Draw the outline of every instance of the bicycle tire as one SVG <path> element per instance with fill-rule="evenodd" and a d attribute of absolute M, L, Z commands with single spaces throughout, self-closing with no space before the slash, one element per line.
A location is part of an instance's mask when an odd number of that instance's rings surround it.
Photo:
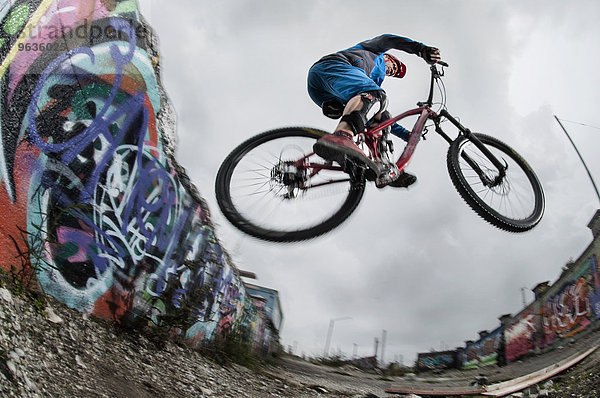
<path fill-rule="evenodd" d="M 485 186 L 477 174 L 462 157 L 464 153 L 468 153 L 470 158 L 477 163 L 480 168 L 489 172 L 496 169 L 486 157 L 472 143 L 467 137 L 461 136 L 451 144 L 447 156 L 447 166 L 453 185 L 465 201 L 478 215 L 491 224 L 503 230 L 511 232 L 524 232 L 530 230 L 540 222 L 544 212 L 545 202 L 543 189 L 535 173 L 529 165 L 519 154 L 506 144 L 493 137 L 478 133 L 473 133 L 499 160 L 507 165 L 506 175 L 501 184 L 491 187 Z"/>
<path fill-rule="evenodd" d="M 253 154 L 271 146 L 278 148 L 279 142 L 299 141 L 303 155 L 312 152 L 312 144 L 327 133 L 321 130 L 302 127 L 287 127 L 272 130 L 259 134 L 247 140 L 234 149 L 223 162 L 217 174 L 215 185 L 217 202 L 223 214 L 237 229 L 256 238 L 276 242 L 290 242 L 306 240 L 319 236 L 335 228 L 347 219 L 355 210 L 363 197 L 365 186 L 364 177 L 357 180 L 350 180 L 348 175 L 341 171 L 331 172 L 348 180 L 345 184 L 335 185 L 340 192 L 336 205 L 340 206 L 329 213 L 323 209 L 323 218 L 315 220 L 314 225 L 301 225 L 312 213 L 308 211 L 297 215 L 298 225 L 292 223 L 288 226 L 268 225 L 278 223 L 275 219 L 267 219 L 270 215 L 262 214 L 256 216 L 248 214 L 252 211 L 244 208 L 251 206 L 244 201 L 250 201 L 251 197 L 239 200 L 232 195 L 232 188 L 236 188 L 238 174 L 251 173 L 254 178 L 269 179 L 269 181 L 257 186 L 268 188 L 260 199 L 271 200 L 273 195 L 284 207 L 291 203 L 289 212 L 302 211 L 293 208 L 294 205 L 303 206 L 300 199 L 310 199 L 303 196 L 297 201 L 281 199 L 280 190 L 274 189 L 273 169 L 277 164 L 259 165 L 261 169 L 244 170 L 245 163 L 252 164 Z M 287 146 L 282 146 L 281 151 L 272 161 L 280 163 Z M 296 151 L 296 145 L 286 144 Z M 324 163 L 316 154 L 312 156 Z M 273 211 L 279 214 L 279 209 Z M 295 217 L 291 212 L 289 217 Z"/>

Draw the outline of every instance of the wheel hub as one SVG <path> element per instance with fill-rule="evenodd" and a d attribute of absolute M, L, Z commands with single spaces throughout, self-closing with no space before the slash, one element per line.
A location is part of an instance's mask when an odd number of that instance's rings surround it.
<path fill-rule="evenodd" d="M 303 186 L 307 176 L 306 169 L 302 169 L 298 167 L 291 161 L 281 161 L 271 169 L 271 188 L 275 193 L 283 192 L 282 197 L 286 199 L 292 199 L 296 197 L 298 192 Z"/>

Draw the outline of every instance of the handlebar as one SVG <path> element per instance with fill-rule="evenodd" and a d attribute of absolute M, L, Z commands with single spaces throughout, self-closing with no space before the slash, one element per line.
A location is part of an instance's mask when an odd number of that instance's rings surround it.
<path fill-rule="evenodd" d="M 444 67 L 449 67 L 449 64 L 445 62 L 440 60 L 430 66 L 431 74 L 429 93 L 428 98 L 426 102 L 418 102 L 417 105 L 420 106 L 427 105 L 431 106 L 433 103 L 434 81 L 438 78 L 443 76 L 443 71 L 438 70 L 437 65 Z"/>

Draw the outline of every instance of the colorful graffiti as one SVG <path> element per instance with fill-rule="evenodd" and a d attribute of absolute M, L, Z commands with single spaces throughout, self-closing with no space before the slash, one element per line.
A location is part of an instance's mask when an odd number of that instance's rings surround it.
<path fill-rule="evenodd" d="M 0 0 L 0 91 L 0 207 L 3 220 L 0 232 L 0 246 L 8 258 L 28 257 L 20 266 L 33 273 L 42 289 L 73 308 L 121 322 L 135 322 L 142 318 L 169 325 L 195 343 L 225 335 L 241 324 L 249 301 L 242 282 L 216 238 L 205 203 L 195 192 L 182 170 L 168 154 L 169 135 L 158 127 L 169 106 L 156 74 L 157 57 L 150 28 L 141 21 L 136 0 Z M 1 264 L 8 269 L 14 264 Z"/>
<path fill-rule="evenodd" d="M 583 265 L 573 281 L 563 282 L 558 291 L 547 299 L 541 311 L 545 344 L 552 344 L 556 338 L 570 338 L 588 328 L 594 319 L 600 319 L 600 281 L 598 277 L 598 263 L 595 256 L 591 256 Z"/>
<path fill-rule="evenodd" d="M 580 278 L 574 282 L 564 285 L 558 293 L 547 300 L 545 306 L 541 309 L 542 317 L 542 321 L 545 343 L 550 344 L 554 341 L 556 337 L 565 338 L 570 337 L 582 331 L 590 325 L 588 317 L 591 313 L 591 311 L 587 288 L 587 282 L 584 278 Z"/>
<path fill-rule="evenodd" d="M 502 328 L 497 328 L 497 329 L 483 337 L 476 342 L 466 345 L 464 352 L 463 363 L 462 365 L 465 369 L 485 366 L 498 363 L 497 362 L 499 351 L 502 345 L 501 343 L 502 339 Z"/>
<path fill-rule="evenodd" d="M 417 370 L 422 371 L 426 370 L 441 369 L 446 369 L 455 368 L 459 367 L 458 355 L 457 351 L 445 351 L 441 352 L 437 352 L 423 353 L 418 354 L 417 361 Z"/>
<path fill-rule="evenodd" d="M 507 361 L 511 362 L 528 353 L 534 349 L 535 345 L 535 339 L 537 334 L 537 330 L 535 324 L 535 315 L 527 310 L 526 312 L 522 314 L 519 320 L 505 330 L 505 353 Z"/>
<path fill-rule="evenodd" d="M 598 277 L 598 262 L 595 255 L 577 264 L 573 264 L 569 272 L 565 274 L 543 295 L 534 303 L 518 322 L 507 328 L 505 333 L 506 347 L 506 357 L 508 361 L 513 361 L 537 348 L 541 349 L 551 345 L 562 339 L 570 339 L 590 328 L 594 321 L 600 318 L 600 281 Z M 536 316 L 530 311 L 534 305 L 539 305 L 538 324 L 535 323 Z"/>
<path fill-rule="evenodd" d="M 590 305 L 595 315 L 595 319 L 600 319 L 600 276 L 599 278 L 600 270 L 600 261 L 597 261 L 596 256 L 592 256 L 588 261 L 591 276 L 590 281 L 588 286 L 589 290 L 589 295 Z"/>

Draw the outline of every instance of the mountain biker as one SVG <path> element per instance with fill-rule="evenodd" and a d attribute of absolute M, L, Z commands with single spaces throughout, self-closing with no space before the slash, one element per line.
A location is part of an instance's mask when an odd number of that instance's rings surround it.
<path fill-rule="evenodd" d="M 345 156 L 363 164 L 378 177 L 377 186 L 407 187 L 416 182 L 416 176 L 405 172 L 399 173 L 395 165 L 387 165 L 395 169 L 384 170 L 367 157 L 364 153 L 353 141 L 354 134 L 360 133 L 371 118 L 370 110 L 376 110 L 375 120 L 384 120 L 392 116 L 386 110 L 387 101 L 386 94 L 381 85 L 386 76 L 401 78 L 406 74 L 406 67 L 399 59 L 385 52 L 392 49 L 399 50 L 422 57 L 428 64 L 433 64 L 441 60 L 439 50 L 408 38 L 390 34 L 384 34 L 372 39 L 364 41 L 348 49 L 324 56 L 311 67 L 308 74 L 308 93 L 312 100 L 321 108 L 326 116 L 336 119 L 341 119 L 333 134 L 325 135 L 314 144 L 313 149 L 320 157 L 343 164 Z M 395 122 L 391 129 L 391 133 L 408 142 L 410 132 Z M 379 107 L 373 108 L 376 103 Z"/>

